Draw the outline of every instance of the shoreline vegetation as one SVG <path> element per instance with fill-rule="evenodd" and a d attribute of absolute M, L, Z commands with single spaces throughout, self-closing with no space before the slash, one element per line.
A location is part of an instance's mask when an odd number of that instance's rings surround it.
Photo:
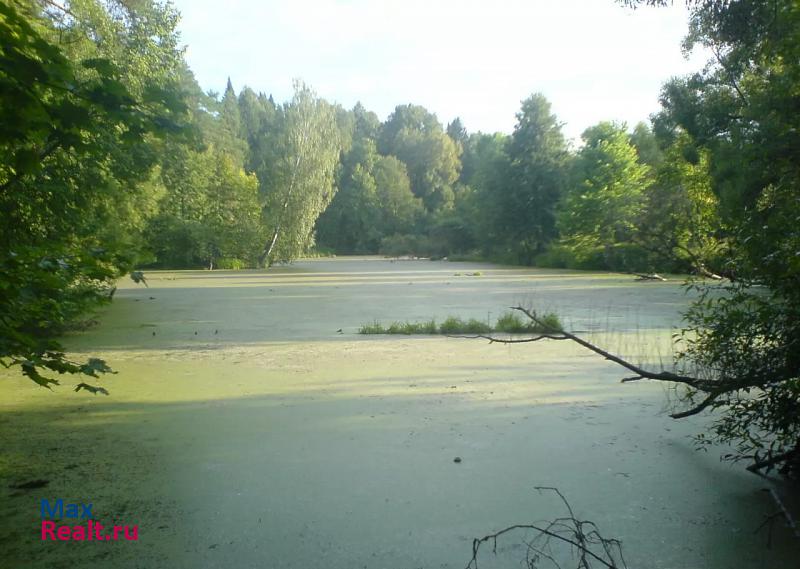
<path fill-rule="evenodd" d="M 467 320 L 454 316 L 449 316 L 439 325 L 434 318 L 421 322 L 395 321 L 385 327 L 379 320 L 361 326 L 358 333 L 364 335 L 448 335 L 471 334 L 479 335 L 491 333 L 522 334 L 533 334 L 559 332 L 563 330 L 559 317 L 554 313 L 549 312 L 541 315 L 538 322 L 524 322 L 521 317 L 514 313 L 508 312 L 500 316 L 493 325 L 488 320 L 484 321 L 473 318 Z"/>

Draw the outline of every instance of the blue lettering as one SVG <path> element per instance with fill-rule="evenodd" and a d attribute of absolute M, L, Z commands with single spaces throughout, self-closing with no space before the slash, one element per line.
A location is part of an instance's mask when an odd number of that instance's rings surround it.
<path fill-rule="evenodd" d="M 41 501 L 41 517 L 43 518 L 48 517 L 52 518 L 56 517 L 60 518 L 63 517 L 63 510 L 64 504 L 62 499 L 58 499 L 55 503 L 51 509 L 50 504 L 46 498 Z"/>
<path fill-rule="evenodd" d="M 41 503 L 40 512 L 42 518 L 76 518 L 91 519 L 93 504 L 75 503 L 66 504 L 66 509 L 63 499 L 58 499 L 52 504 L 46 499 L 42 499 Z"/>

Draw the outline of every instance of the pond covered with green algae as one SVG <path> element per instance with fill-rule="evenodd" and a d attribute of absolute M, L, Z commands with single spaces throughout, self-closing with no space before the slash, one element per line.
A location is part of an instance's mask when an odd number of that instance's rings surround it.
<path fill-rule="evenodd" d="M 119 372 L 103 381 L 112 393 L 108 398 L 72 393 L 65 384 L 53 394 L 9 373 L 2 383 L 0 567 L 318 567 L 465 567 L 471 553 L 471 540 L 509 525 L 549 519 L 563 514 L 557 501 L 534 491 L 533 486 L 556 486 L 567 496 L 578 516 L 595 521 L 606 536 L 621 538 L 629 567 L 797 568 L 798 545 L 777 522 L 768 551 L 766 532 L 753 532 L 775 508 L 764 480 L 719 460 L 720 449 L 697 453 L 690 437 L 701 430 L 708 418 L 672 421 L 664 386 L 652 383 L 620 384 L 621 369 L 565 341 L 510 346 L 442 337 L 366 337 L 355 334 L 362 323 L 448 317 L 492 319 L 519 302 L 559 313 L 568 328 L 583 331 L 605 346 L 648 362 L 667 354 L 670 333 L 689 299 L 677 282 L 637 282 L 625 275 L 501 267 L 481 264 L 367 259 L 310 260 L 266 271 L 148 272 L 149 289 L 123 280 L 112 305 L 103 311 L 96 327 L 65 339 L 76 356 L 100 355 Z M 99 520 L 139 525 L 139 542 L 52 543 L 39 541 L 39 501 L 42 497 L 92 503 Z M 518 539 L 500 543 L 498 559 L 486 556 L 486 566 L 518 567 L 526 552 Z M 8 485 L 31 479 L 50 480 L 43 490 L 11 490 Z"/>

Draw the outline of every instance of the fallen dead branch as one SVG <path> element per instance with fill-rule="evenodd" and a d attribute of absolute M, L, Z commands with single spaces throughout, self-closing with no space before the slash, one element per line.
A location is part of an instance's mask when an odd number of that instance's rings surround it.
<path fill-rule="evenodd" d="M 496 555 L 498 539 L 509 534 L 528 531 L 534 534 L 523 541 L 526 547 L 525 566 L 531 569 L 543 567 L 563 568 L 562 561 L 568 559 L 577 562 L 576 569 L 604 568 L 609 569 L 626 569 L 620 541 L 603 537 L 594 522 L 581 520 L 576 517 L 569 503 L 559 490 L 553 487 L 534 487 L 540 492 L 547 491 L 556 493 L 569 515 L 548 522 L 513 525 L 494 533 L 473 540 L 472 556 L 465 569 L 478 569 L 478 559 L 482 545 L 492 543 L 492 553 Z"/>
<path fill-rule="evenodd" d="M 637 277 L 636 280 L 641 281 L 654 280 L 666 282 L 667 280 L 666 278 L 656 273 L 651 273 L 647 274 L 643 273 L 630 273 Z"/>

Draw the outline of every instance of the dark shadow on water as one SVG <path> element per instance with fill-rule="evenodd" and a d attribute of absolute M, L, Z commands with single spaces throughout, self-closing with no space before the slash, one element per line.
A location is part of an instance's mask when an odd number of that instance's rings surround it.
<path fill-rule="evenodd" d="M 430 565 L 459 567 L 470 552 L 466 538 L 481 535 L 503 525 L 547 519 L 558 511 L 517 509 L 534 484 L 556 484 L 569 493 L 571 503 L 605 529 L 623 540 L 628 559 L 643 562 L 632 566 L 795 569 L 797 550 L 784 531 L 774 530 L 772 551 L 764 548 L 765 537 L 751 532 L 772 508 L 768 495 L 745 489 L 741 470 L 721 469 L 705 455 L 692 451 L 686 439 L 656 437 L 639 460 L 635 443 L 619 449 L 624 434 L 607 422 L 614 418 L 614 407 L 587 410 L 602 415 L 578 437 L 565 436 L 562 443 L 575 444 L 575 449 L 552 447 L 550 436 L 530 440 L 541 461 L 527 451 L 525 430 L 533 434 L 546 427 L 558 439 L 558 420 L 570 406 L 539 404 L 521 426 L 512 427 L 506 410 L 463 400 L 447 419 L 438 418 L 436 397 L 398 396 L 376 399 L 371 409 L 352 399 L 293 394 L 179 403 L 124 403 L 106 399 L 26 411 L 4 411 L 0 424 L 4 468 L 0 472 L 0 566 L 32 568 L 101 567 L 311 567 L 324 556 L 326 567 L 371 566 L 377 553 L 383 567 Z M 43 498 L 92 503 L 99 522 L 139 523 L 142 543 L 56 543 L 39 541 L 39 500 Z M 34 478 L 50 480 L 46 489 L 18 492 L 8 485 Z M 685 511 L 660 500 L 658 487 L 668 493 L 679 489 L 688 506 Z M 687 543 L 702 544 L 703 551 L 686 552 Z M 738 542 L 731 542 L 729 528 L 738 527 Z M 462 466 L 451 463 L 455 452 L 464 457 Z M 640 512 L 638 519 L 626 521 L 628 511 Z M 393 504 L 390 517 L 384 514 L 384 504 Z M 604 492 L 619 492 L 618 497 L 601 498 Z M 682 541 L 675 529 L 692 534 Z M 650 472 L 655 484 L 641 477 Z"/>

